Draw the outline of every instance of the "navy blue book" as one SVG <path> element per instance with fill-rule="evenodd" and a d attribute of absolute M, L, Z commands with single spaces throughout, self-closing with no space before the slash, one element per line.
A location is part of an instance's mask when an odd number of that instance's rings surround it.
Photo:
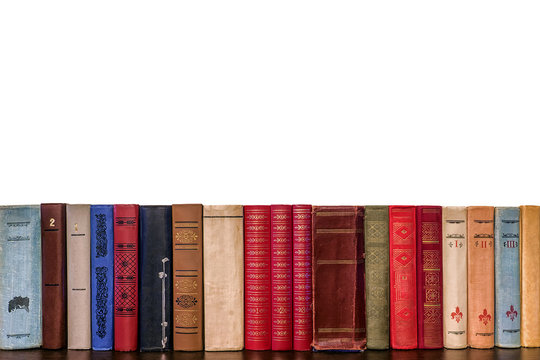
<path fill-rule="evenodd" d="M 171 349 L 172 301 L 172 280 L 171 271 L 172 249 L 172 221 L 171 206 L 140 206 L 139 267 L 139 346 L 141 351 L 162 351 Z"/>
<path fill-rule="evenodd" d="M 113 329 L 114 310 L 113 312 L 114 296 L 114 252 L 113 205 L 92 205 L 90 211 L 91 233 L 91 293 L 92 309 L 91 313 L 92 323 L 92 350 L 111 350 L 113 346 L 114 333 Z"/>

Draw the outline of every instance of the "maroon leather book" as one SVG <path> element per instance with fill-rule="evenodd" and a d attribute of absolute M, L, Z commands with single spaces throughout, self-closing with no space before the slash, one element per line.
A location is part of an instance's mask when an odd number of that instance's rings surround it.
<path fill-rule="evenodd" d="M 244 238 L 245 278 L 245 349 L 250 350 L 271 350 L 271 345 L 271 224 L 271 217 L 270 206 L 244 206 Z"/>
<path fill-rule="evenodd" d="M 67 311 L 66 294 L 66 204 L 41 204 L 42 257 L 42 321 L 43 349 L 58 349 L 66 347 L 66 315 Z"/>
<path fill-rule="evenodd" d="M 417 244 L 417 302 L 418 324 L 418 347 L 421 349 L 434 349 L 443 347 L 442 288 L 442 208 L 439 206 L 418 206 L 416 209 L 416 231 L 418 239 Z"/>
<path fill-rule="evenodd" d="M 314 313 L 313 334 L 313 349 L 318 350 L 335 350 L 358 351 L 366 348 L 364 277 L 365 273 L 364 260 L 364 208 L 356 206 L 314 206 L 312 218 L 313 230 L 313 309 Z"/>
<path fill-rule="evenodd" d="M 137 350 L 138 340 L 138 247 L 139 205 L 114 205 L 114 255 L 115 263 L 114 270 L 115 274 L 114 293 L 114 346 L 116 351 L 133 351 Z"/>

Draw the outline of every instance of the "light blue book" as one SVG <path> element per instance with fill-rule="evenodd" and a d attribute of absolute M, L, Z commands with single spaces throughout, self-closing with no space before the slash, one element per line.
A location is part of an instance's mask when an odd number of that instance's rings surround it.
<path fill-rule="evenodd" d="M 499 207 L 495 209 L 495 345 L 499 347 L 512 348 L 516 348 L 520 347 L 520 325 L 521 321 L 520 300 L 520 283 L 519 228 L 520 210 L 516 207 Z"/>
<path fill-rule="evenodd" d="M 42 343 L 41 288 L 42 273 L 41 260 L 41 230 L 40 205 L 30 206 L 0 206 L 0 349 L 6 350 L 15 349 L 23 349 L 40 347 Z"/>

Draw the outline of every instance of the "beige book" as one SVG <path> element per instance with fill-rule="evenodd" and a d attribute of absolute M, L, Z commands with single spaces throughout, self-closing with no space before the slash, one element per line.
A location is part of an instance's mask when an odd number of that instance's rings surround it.
<path fill-rule="evenodd" d="M 451 349 L 459 349 L 468 347 L 467 324 L 467 286 L 468 282 L 467 275 L 467 211 L 466 207 L 443 207 L 443 331 L 444 347 Z"/>
<path fill-rule="evenodd" d="M 68 349 L 91 349 L 91 308 L 90 285 L 90 205 L 66 205 L 66 234 L 67 242 L 66 246 L 67 260 L 67 304 L 68 308 L 67 315 L 67 339 Z"/>
<path fill-rule="evenodd" d="M 204 289 L 204 333 L 205 351 L 242 350 L 244 345 L 244 272 L 243 243 L 243 207 L 239 205 L 227 205 L 223 206 L 204 206 L 203 215 L 203 267 Z"/>

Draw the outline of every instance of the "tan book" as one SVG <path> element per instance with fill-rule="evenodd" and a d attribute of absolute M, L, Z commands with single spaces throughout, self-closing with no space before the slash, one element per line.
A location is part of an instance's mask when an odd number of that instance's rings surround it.
<path fill-rule="evenodd" d="M 521 243 L 520 252 L 521 274 L 521 345 L 525 347 L 540 347 L 540 206 L 520 206 L 520 230 Z"/>
<path fill-rule="evenodd" d="M 244 288 L 243 227 L 243 207 L 239 205 L 224 205 L 222 206 L 204 206 L 203 215 L 204 243 L 203 247 L 204 265 L 204 305 L 205 317 L 204 321 L 205 351 L 213 351 L 242 350 L 244 345 Z"/>
<path fill-rule="evenodd" d="M 68 349 L 91 349 L 91 316 L 90 275 L 91 271 L 90 260 L 90 205 L 66 205 L 66 229 L 67 241 L 66 245 L 67 263 L 67 343 Z"/>

